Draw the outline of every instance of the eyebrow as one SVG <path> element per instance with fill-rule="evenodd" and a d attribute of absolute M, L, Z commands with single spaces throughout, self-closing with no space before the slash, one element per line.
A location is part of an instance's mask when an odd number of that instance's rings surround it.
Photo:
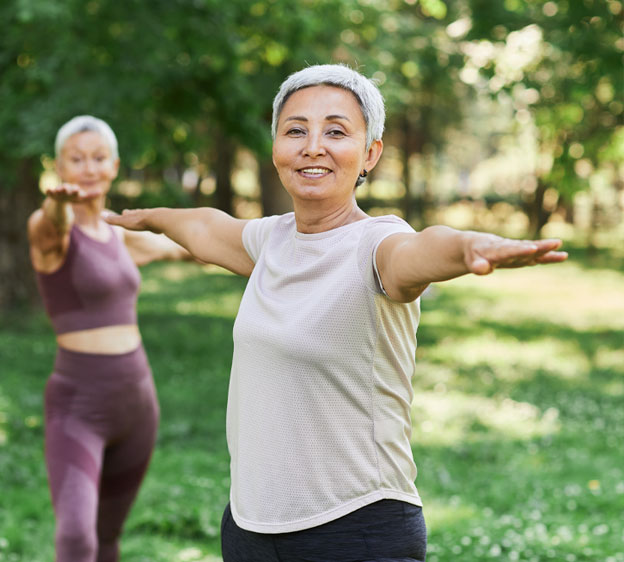
<path fill-rule="evenodd" d="M 340 120 L 345 120 L 349 122 L 351 121 L 347 116 L 340 114 L 332 114 L 325 116 L 325 120 L 329 121 Z M 291 116 L 287 117 L 285 121 L 299 121 L 308 122 L 308 119 L 304 116 Z"/>

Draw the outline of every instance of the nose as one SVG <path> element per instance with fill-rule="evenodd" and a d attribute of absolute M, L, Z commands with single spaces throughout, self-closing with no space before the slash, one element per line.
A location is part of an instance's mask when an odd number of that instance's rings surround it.
<path fill-rule="evenodd" d="M 326 150 L 324 146 L 322 133 L 314 133 L 310 132 L 306 137 L 306 141 L 303 152 L 305 156 L 316 157 L 321 156 L 326 154 Z"/>
<path fill-rule="evenodd" d="M 84 166 L 85 172 L 89 174 L 93 174 L 96 170 L 97 166 L 97 164 L 95 160 L 90 158 L 86 158 L 85 161 Z"/>

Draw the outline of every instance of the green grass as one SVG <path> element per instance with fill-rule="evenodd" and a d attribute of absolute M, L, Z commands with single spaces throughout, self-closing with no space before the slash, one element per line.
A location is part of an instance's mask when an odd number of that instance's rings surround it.
<path fill-rule="evenodd" d="M 413 449 L 419 471 L 417 483 L 424 501 L 429 533 L 429 562 L 500 560 L 508 561 L 624 562 L 624 344 L 624 271 L 621 258 L 602 253 L 590 261 L 576 251 L 569 263 L 514 271 L 500 271 L 486 278 L 467 277 L 437 286 L 423 301 L 415 382 Z M 225 437 L 225 407 L 232 346 L 231 329 L 245 281 L 217 270 L 186 264 L 158 264 L 145 268 L 140 305 L 140 324 L 158 388 L 162 416 L 158 446 L 139 497 L 127 523 L 122 545 L 124 562 L 220 561 L 219 522 L 229 492 L 228 459 Z M 47 321 L 41 313 L 5 315 L 0 326 L 0 561 L 42 562 L 52 560 L 53 521 L 43 462 L 42 393 L 54 356 L 54 343 Z"/>

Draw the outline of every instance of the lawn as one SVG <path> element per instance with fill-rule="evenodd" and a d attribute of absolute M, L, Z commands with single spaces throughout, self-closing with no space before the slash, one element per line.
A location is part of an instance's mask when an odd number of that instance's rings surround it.
<path fill-rule="evenodd" d="M 424 501 L 429 533 L 429 562 L 498 560 L 532 562 L 624 562 L 624 268 L 621 259 L 605 254 L 590 262 L 578 251 L 568 263 L 514 271 L 499 271 L 485 278 L 469 276 L 433 287 L 423 300 L 414 382 L 413 449 L 419 472 L 417 483 Z M 225 408 L 232 346 L 231 329 L 245 281 L 216 269 L 184 264 L 159 264 L 143 268 L 143 288 L 140 299 L 140 324 L 158 388 L 162 415 L 158 446 L 142 490 L 127 524 L 122 546 L 124 562 L 220 562 L 219 522 L 229 492 L 228 457 L 225 439 Z M 0 326 L 0 561 L 46 562 L 53 559 L 53 521 L 43 462 L 42 392 L 55 353 L 51 329 L 42 313 L 5 315 Z"/>

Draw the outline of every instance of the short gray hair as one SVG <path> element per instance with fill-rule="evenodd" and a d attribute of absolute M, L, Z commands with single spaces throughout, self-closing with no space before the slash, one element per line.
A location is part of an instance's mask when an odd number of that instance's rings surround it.
<path fill-rule="evenodd" d="M 327 85 L 342 88 L 353 93 L 360 105 L 366 125 L 366 150 L 370 148 L 374 140 L 381 140 L 384 128 L 385 116 L 384 100 L 376 84 L 371 80 L 344 64 L 327 64 L 323 65 L 314 65 L 303 69 L 290 75 L 281 85 L 278 92 L 273 101 L 272 136 L 275 140 L 278 121 L 284 105 L 289 97 L 295 92 L 304 88 L 322 85 Z"/>
<path fill-rule="evenodd" d="M 78 133 L 91 131 L 99 133 L 104 139 L 110 148 L 111 156 L 116 161 L 119 157 L 117 139 L 114 132 L 108 124 L 102 120 L 89 115 L 81 115 L 73 118 L 62 126 L 57 133 L 55 141 L 55 154 L 58 159 L 68 138 Z"/>

